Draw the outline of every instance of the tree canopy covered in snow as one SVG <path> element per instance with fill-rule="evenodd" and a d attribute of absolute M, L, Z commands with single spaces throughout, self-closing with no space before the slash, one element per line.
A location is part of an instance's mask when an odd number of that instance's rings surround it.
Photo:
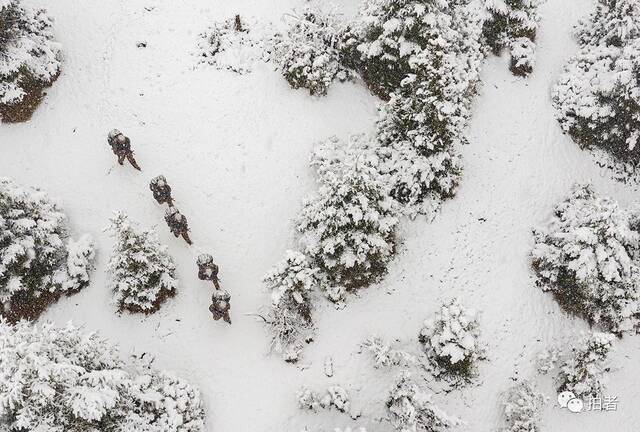
<path fill-rule="evenodd" d="M 390 420 L 395 429 L 400 432 L 440 432 L 448 430 L 451 427 L 461 424 L 461 420 L 449 416 L 443 411 L 433 402 L 432 397 L 425 388 L 416 383 L 408 372 L 403 372 L 399 377 L 387 400 L 387 406 Z"/>
<path fill-rule="evenodd" d="M 107 269 L 111 276 L 110 285 L 114 293 L 114 299 L 120 311 L 125 310 L 136 312 L 151 313 L 157 311 L 167 298 L 175 295 L 178 283 L 175 273 L 175 265 L 165 245 L 160 244 L 155 229 L 141 230 L 130 222 L 126 214 L 118 213 L 111 219 L 110 232 L 116 240 Z"/>
<path fill-rule="evenodd" d="M 504 404 L 504 418 L 506 425 L 502 432 L 540 432 L 541 413 L 545 400 L 544 395 L 537 390 L 532 382 L 526 380 L 522 380 L 510 388 L 507 394 Z"/>
<path fill-rule="evenodd" d="M 288 15 L 289 25 L 286 31 L 282 34 L 277 34 L 273 37 L 271 59 L 289 83 L 292 88 L 307 88 L 311 95 L 325 95 L 328 88 L 335 79 L 343 81 L 349 78 L 350 72 L 341 62 L 341 40 L 344 25 L 335 13 L 323 11 L 316 6 L 306 5 L 302 10 L 295 14 Z"/>
<path fill-rule="evenodd" d="M 60 72 L 61 62 L 60 45 L 53 41 L 52 22 L 44 10 L 23 7 L 20 0 L 3 0 L 0 4 L 0 119 L 7 121 L 19 121 L 27 119 L 39 101 L 41 89 L 51 84 L 57 77 Z M 24 112 L 17 113 L 15 109 L 26 101 L 30 106 L 24 107 Z"/>
<path fill-rule="evenodd" d="M 419 339 L 431 360 L 446 373 L 467 377 L 471 375 L 476 362 L 483 357 L 483 349 L 479 340 L 480 333 L 476 310 L 465 308 L 458 299 L 454 299 L 442 305 L 440 310 L 436 312 L 434 317 L 425 321 L 419 335 Z"/>
<path fill-rule="evenodd" d="M 183 380 L 165 372 L 158 371 L 139 362 L 127 363 L 120 358 L 115 347 L 95 334 L 87 334 L 70 325 L 59 329 L 50 324 L 32 325 L 23 321 L 13 326 L 0 319 L 0 417 L 3 431 L 11 432 L 34 431 L 59 431 L 72 432 L 95 431 L 204 432 L 204 413 L 198 390 Z"/>
<path fill-rule="evenodd" d="M 608 369 L 607 358 L 609 353 L 612 349 L 615 338 L 613 334 L 596 332 L 585 336 L 572 350 L 565 362 L 561 365 L 558 378 L 558 392 L 571 391 L 575 396 L 583 398 L 601 396 L 604 389 L 605 381 L 604 374 Z"/>
<path fill-rule="evenodd" d="M 517 75 L 528 75 L 533 69 L 535 58 L 535 42 L 540 17 L 538 10 L 541 0 L 483 0 L 490 16 L 485 21 L 483 31 L 484 38 L 489 47 L 497 54 L 505 48 L 509 49 L 511 57 L 511 71 Z"/>
<path fill-rule="evenodd" d="M 636 229 L 633 216 L 612 200 L 598 196 L 590 185 L 575 186 L 568 198 L 557 205 L 552 219 L 546 228 L 534 230 L 535 244 L 532 254 L 534 267 L 539 277 L 539 283 L 543 290 L 552 292 L 565 309 L 578 314 L 610 331 L 618 333 L 632 330 L 637 327 L 640 316 L 640 268 L 638 264 L 640 235 Z"/>
<path fill-rule="evenodd" d="M 395 228 L 398 222 L 393 202 L 390 198 L 377 168 L 378 158 L 367 146 L 368 139 L 364 135 L 352 137 L 348 144 L 333 137 L 317 146 L 311 162 L 317 168 L 320 186 L 318 192 L 306 200 L 298 220 L 297 228 L 300 233 L 304 252 L 321 271 L 319 275 L 322 287 L 333 301 L 341 300 L 345 290 L 357 289 L 377 281 L 386 273 L 387 265 L 395 251 Z"/>
<path fill-rule="evenodd" d="M 88 235 L 82 236 L 77 242 L 70 238 L 67 231 L 67 219 L 61 208 L 42 190 L 18 186 L 10 179 L 0 179 L 0 292 L 0 313 L 12 320 L 23 318 L 34 319 L 52 302 L 57 300 L 61 295 L 74 293 L 88 285 L 94 257 L 93 242 Z"/>
<path fill-rule="evenodd" d="M 570 134 L 579 145 L 585 148 L 598 148 L 607 151 L 618 160 L 636 165 L 640 162 L 640 72 L 640 4 L 635 0 L 599 0 L 596 11 L 579 26 L 577 37 L 581 48 L 577 55 L 571 58 L 553 91 L 553 102 L 557 112 L 557 117 L 564 131 Z"/>
<path fill-rule="evenodd" d="M 273 269 L 268 272 L 263 281 L 267 288 L 271 290 L 272 303 L 269 308 L 267 320 L 272 339 L 272 348 L 283 355 L 286 361 L 293 362 L 297 361 L 306 340 L 312 335 L 313 331 L 311 296 L 313 291 L 318 285 L 317 275 L 318 269 L 312 267 L 307 257 L 298 252 L 288 250 L 285 254 L 285 258 L 275 265 Z"/>

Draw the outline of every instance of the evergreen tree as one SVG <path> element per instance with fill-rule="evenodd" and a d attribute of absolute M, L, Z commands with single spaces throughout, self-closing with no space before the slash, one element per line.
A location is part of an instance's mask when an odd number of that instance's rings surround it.
<path fill-rule="evenodd" d="M 153 369 L 139 362 L 125 363 L 119 356 L 115 347 L 95 334 L 86 334 L 71 325 L 59 329 L 49 324 L 41 326 L 31 325 L 23 321 L 12 327 L 0 319 L 0 410 L 1 430 L 8 432 L 43 431 L 85 432 L 90 431 L 204 432 L 204 413 L 198 390 L 182 380 L 170 374 Z"/>
<path fill-rule="evenodd" d="M 307 5 L 298 15 L 290 17 L 291 22 L 286 32 L 275 36 L 271 58 L 293 89 L 304 88 L 308 89 L 311 95 L 325 95 L 328 88 L 335 79 L 343 81 L 349 78 L 349 72 L 341 63 L 341 41 L 342 25 L 335 14 L 323 12 L 318 8 Z"/>
<path fill-rule="evenodd" d="M 589 185 L 576 186 L 568 198 L 556 206 L 553 219 L 546 228 L 533 231 L 536 243 L 532 253 L 534 266 L 542 289 L 553 293 L 563 308 L 586 318 L 589 322 L 598 324 L 609 331 L 620 333 L 636 329 L 640 315 L 640 268 L 637 261 L 640 237 L 631 214 L 609 199 L 598 196 Z"/>
<path fill-rule="evenodd" d="M 419 339 L 429 357 L 443 372 L 467 378 L 471 376 L 476 362 L 484 357 L 484 351 L 479 341 L 480 332 L 475 310 L 465 308 L 458 299 L 454 299 L 443 305 L 433 318 L 425 321 L 419 335 Z"/>
<path fill-rule="evenodd" d="M 20 187 L 8 179 L 0 179 L 0 314 L 13 321 L 24 318 L 35 319 L 50 303 L 54 302 L 63 294 L 69 295 L 78 291 L 88 285 L 90 272 L 93 266 L 94 252 L 91 238 L 85 235 L 76 242 L 69 238 L 66 225 L 66 217 L 59 206 L 44 192 L 37 189 Z"/>
<path fill-rule="evenodd" d="M 168 254 L 166 246 L 159 243 L 155 230 L 151 229 L 141 231 L 130 222 L 124 213 L 117 213 L 111 220 L 110 230 L 116 241 L 107 269 L 111 275 L 110 285 L 114 293 L 114 298 L 120 311 L 125 310 L 132 312 L 154 313 L 166 299 L 175 295 L 178 284 L 175 274 L 175 265 L 172 258 Z"/>
<path fill-rule="evenodd" d="M 0 0 L 0 120 L 13 122 L 28 120 L 42 98 L 42 91 L 44 87 L 50 86 L 60 73 L 60 45 L 54 42 L 50 19 L 44 10 L 34 10 L 22 7 L 20 0 Z"/>
<path fill-rule="evenodd" d="M 354 136 L 349 144 L 344 144 L 334 138 L 327 141 L 316 148 L 312 163 L 317 168 L 321 185 L 318 193 L 305 201 L 298 223 L 303 251 L 321 271 L 322 285 L 335 302 L 340 299 L 345 290 L 333 288 L 338 287 L 351 290 L 366 286 L 377 281 L 386 271 L 387 264 L 395 251 L 395 227 L 397 223 L 393 204 L 388 195 L 376 165 L 377 157 L 370 151 L 365 136 Z"/>
<path fill-rule="evenodd" d="M 313 333 L 311 297 L 312 291 L 318 283 L 317 278 L 318 269 L 314 268 L 306 257 L 299 252 L 287 251 L 285 258 L 281 261 L 264 277 L 263 281 L 272 294 L 272 301 L 267 320 L 272 339 L 272 348 L 283 355 L 284 359 L 289 362 L 297 361 L 304 345 Z"/>
<path fill-rule="evenodd" d="M 430 66 L 438 70 L 440 64 L 439 59 L 454 56 L 479 42 L 479 22 L 468 8 L 469 0 L 446 1 L 442 0 L 365 0 L 356 21 L 347 33 L 344 44 L 345 62 L 358 70 L 373 92 L 385 100 L 389 98 L 391 93 L 400 87 L 401 81 L 411 74 L 416 74 L 416 68 Z M 463 58 L 459 58 L 459 66 L 465 67 Z"/>
<path fill-rule="evenodd" d="M 588 149 L 601 149 L 612 155 L 615 160 L 637 166 L 640 161 L 640 60 L 640 4 L 634 0 L 599 0 L 597 10 L 579 27 L 578 38 L 582 50 L 570 60 L 553 90 L 553 101 L 562 129 L 567 133 L 582 147 Z"/>
<path fill-rule="evenodd" d="M 489 16 L 485 22 L 483 32 L 486 42 L 496 55 L 504 48 L 509 48 L 511 55 L 511 69 L 514 74 L 523 76 L 532 72 L 535 59 L 535 42 L 538 25 L 540 18 L 538 11 L 540 0 L 484 0 Z"/>
<path fill-rule="evenodd" d="M 570 391 L 576 396 L 581 398 L 601 396 L 604 389 L 604 374 L 608 369 L 606 361 L 615 339 L 615 335 L 604 333 L 593 333 L 586 336 L 580 341 L 578 345 L 572 348 L 572 353 L 560 368 L 558 388 L 558 392 L 566 391 Z"/>
<path fill-rule="evenodd" d="M 449 416 L 438 407 L 434 403 L 430 394 L 413 380 L 408 372 L 404 371 L 399 377 L 396 384 L 390 393 L 386 404 L 388 409 L 390 421 L 396 430 L 402 432 L 440 432 L 448 430 L 450 428 L 461 424 L 461 420 Z"/>
<path fill-rule="evenodd" d="M 522 380 L 510 388 L 503 408 L 506 427 L 501 431 L 506 432 L 540 432 L 541 413 L 540 413 L 545 401 L 544 395 L 538 391 L 530 381 L 526 380 Z"/>

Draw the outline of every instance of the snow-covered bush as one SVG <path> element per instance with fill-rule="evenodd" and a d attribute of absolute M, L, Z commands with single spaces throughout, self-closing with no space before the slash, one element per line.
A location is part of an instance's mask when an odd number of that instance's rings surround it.
<path fill-rule="evenodd" d="M 495 54 L 499 54 L 503 48 L 509 48 L 511 52 L 511 69 L 514 74 L 525 76 L 531 72 L 535 61 L 535 40 L 540 18 L 538 11 L 540 0 L 483 0 L 490 16 L 485 20 L 483 31 L 485 41 Z"/>
<path fill-rule="evenodd" d="M 436 98 L 429 82 L 412 76 L 403 81 L 400 89 L 392 95 L 391 100 L 381 107 L 380 116 L 377 126 L 377 133 L 380 144 L 381 171 L 390 187 L 390 195 L 398 202 L 405 213 L 412 217 L 418 214 L 432 214 L 443 200 L 454 195 L 460 179 L 462 169 L 460 155 L 460 146 L 466 141 L 458 124 L 453 123 L 450 114 L 441 113 L 435 108 L 444 100 Z M 454 109 L 453 104 L 440 107 L 445 110 Z"/>
<path fill-rule="evenodd" d="M 511 60 L 510 70 L 516 75 L 525 76 L 532 72 L 535 64 L 535 44 L 529 39 L 525 37 L 515 38 L 510 44 Z"/>
<path fill-rule="evenodd" d="M 204 431 L 204 413 L 198 390 L 179 378 L 138 363 L 128 364 L 119 358 L 117 350 L 112 344 L 95 334 L 87 334 L 72 326 L 57 328 L 49 324 L 41 326 L 31 325 L 24 321 L 12 326 L 0 320 L 0 429 L 9 432 L 38 431 L 63 431 L 68 432 L 105 431 L 190 432 Z"/>
<path fill-rule="evenodd" d="M 347 391 L 342 386 L 330 386 L 325 393 L 321 395 L 305 387 L 302 388 L 297 394 L 298 404 L 299 408 L 305 410 L 318 411 L 318 409 L 329 409 L 333 407 L 339 411 L 344 413 L 349 411 L 350 407 L 349 397 Z"/>
<path fill-rule="evenodd" d="M 502 432 L 539 432 L 541 419 L 540 413 L 545 401 L 544 395 L 538 391 L 530 381 L 523 380 L 511 387 L 507 394 L 504 404 L 504 417 L 506 425 Z"/>
<path fill-rule="evenodd" d="M 423 388 L 413 381 L 409 373 L 405 371 L 400 376 L 395 386 L 390 393 L 386 403 L 388 409 L 390 421 L 396 430 L 402 432 L 440 432 L 461 424 L 461 420 L 449 416 L 439 408 L 435 404 L 432 400 L 432 396 Z"/>
<path fill-rule="evenodd" d="M 619 333 L 632 330 L 637 327 L 640 316 L 640 268 L 637 263 L 640 234 L 634 229 L 632 215 L 610 199 L 598 196 L 589 185 L 576 186 L 569 197 L 555 207 L 554 217 L 545 229 L 534 230 L 535 244 L 532 254 L 534 268 L 538 275 L 538 283 L 543 290 L 553 292 L 562 307 L 571 312 L 576 313 L 612 332 Z"/>
<path fill-rule="evenodd" d="M 416 357 L 410 353 L 406 351 L 393 348 L 379 337 L 373 336 L 365 341 L 362 345 L 362 347 L 371 353 L 374 359 L 374 367 L 376 368 L 392 366 L 408 366 L 416 363 L 417 361 Z"/>
<path fill-rule="evenodd" d="M 270 58 L 289 83 L 293 89 L 304 88 L 308 89 L 311 95 L 325 95 L 328 88 L 335 79 L 343 81 L 349 78 L 349 71 L 341 65 L 341 53 L 340 49 L 342 25 L 335 14 L 321 11 L 319 8 L 308 5 L 296 15 L 289 15 L 290 23 L 288 29 L 284 34 L 278 34 L 274 36 L 272 51 Z"/>
<path fill-rule="evenodd" d="M 42 99 L 42 90 L 52 84 L 60 73 L 60 45 L 53 41 L 53 33 L 51 27 L 51 20 L 44 10 L 23 7 L 20 0 L 0 0 L 0 120 L 7 122 L 27 121 Z"/>
<path fill-rule="evenodd" d="M 160 244 L 155 229 L 141 230 L 134 224 L 130 222 L 126 214 L 118 212 L 111 220 L 109 229 L 112 235 L 116 239 L 107 269 L 111 276 L 110 285 L 114 293 L 114 300 L 118 306 L 119 311 L 124 311 L 150 313 L 157 311 L 166 299 L 175 295 L 178 284 L 175 273 L 175 265 L 165 245 Z"/>
<path fill-rule="evenodd" d="M 607 357 L 613 346 L 615 335 L 608 333 L 593 333 L 584 337 L 578 345 L 572 349 L 573 352 L 560 368 L 558 379 L 558 392 L 571 391 L 575 395 L 580 398 L 601 396 L 605 381 L 604 377 L 604 373 L 608 371 L 607 361 Z"/>
<path fill-rule="evenodd" d="M 546 375 L 555 368 L 559 360 L 559 350 L 555 348 L 549 348 L 541 351 L 536 357 L 536 370 L 542 375 Z"/>
<path fill-rule="evenodd" d="M 474 366 L 478 360 L 483 358 L 484 350 L 479 341 L 479 327 L 475 310 L 465 308 L 456 298 L 441 306 L 440 310 L 436 312 L 434 317 L 425 321 L 419 335 L 419 340 L 423 345 L 426 352 L 430 359 L 445 373 L 467 377 L 472 375 Z"/>
<path fill-rule="evenodd" d="M 267 320 L 272 339 L 271 345 L 277 352 L 282 353 L 285 359 L 290 362 L 296 362 L 305 342 L 313 334 L 313 324 L 311 310 L 311 295 L 313 289 L 318 285 L 317 276 L 318 269 L 313 268 L 310 262 L 303 254 L 293 251 L 287 251 L 284 259 L 275 265 L 273 269 L 264 277 L 263 281 L 267 288 L 271 290 L 272 301 Z"/>
<path fill-rule="evenodd" d="M 59 206 L 44 192 L 38 189 L 20 187 L 8 179 L 0 179 L 0 314 L 13 321 L 23 318 L 34 319 L 51 303 L 56 301 L 63 294 L 69 295 L 78 291 L 89 284 L 89 274 L 93 267 L 94 252 L 91 238 L 85 235 L 76 242 L 69 238 L 66 225 L 66 217 Z"/>
<path fill-rule="evenodd" d="M 258 25 L 255 21 L 236 15 L 235 17 L 221 22 L 217 22 L 200 35 L 197 54 L 201 63 L 209 64 L 220 70 L 226 70 L 241 74 L 251 73 L 256 62 L 267 60 L 268 30 L 262 26 Z"/>
<path fill-rule="evenodd" d="M 416 68 L 430 67 L 438 73 L 451 67 L 447 63 L 454 61 L 457 73 L 464 74 L 466 68 L 475 66 L 466 62 L 468 53 L 473 57 L 479 54 L 480 23 L 476 14 L 468 8 L 469 0 L 446 1 L 442 0 L 365 0 L 361 8 L 359 15 L 345 36 L 344 48 L 345 62 L 358 70 L 373 92 L 386 100 L 391 94 L 409 74 L 416 73 Z"/>
<path fill-rule="evenodd" d="M 386 174 L 392 196 L 401 204 L 404 211 L 411 216 L 432 213 L 439 205 L 441 201 L 454 195 L 461 173 L 460 146 L 467 142 L 463 132 L 470 117 L 472 99 L 474 95 L 483 58 L 480 42 L 481 24 L 477 17 L 464 3 L 437 7 L 438 2 L 426 2 L 427 9 L 421 17 L 429 29 L 427 34 L 429 43 L 410 56 L 409 69 L 403 72 L 401 78 L 391 92 L 389 102 L 381 107 L 380 118 L 377 124 L 377 132 L 382 162 L 380 170 Z M 422 10 L 426 5 L 413 2 L 418 10 Z"/>
<path fill-rule="evenodd" d="M 389 197 L 377 168 L 377 157 L 368 147 L 368 142 L 364 136 L 354 136 L 347 145 L 334 137 L 316 147 L 312 161 L 318 172 L 320 183 L 319 191 L 305 202 L 298 220 L 297 228 L 300 233 L 304 252 L 321 271 L 322 284 L 327 293 L 345 293 L 342 289 L 334 290 L 330 287 L 344 287 L 347 291 L 366 286 L 377 281 L 386 271 L 387 265 L 395 251 L 395 229 L 397 222 L 393 201 Z M 332 301 L 341 300 L 332 295 Z"/>
<path fill-rule="evenodd" d="M 562 127 L 581 147 L 589 149 L 602 149 L 619 161 L 636 165 L 640 162 L 639 144 L 640 140 L 640 3 L 634 0 L 599 0 L 597 10 L 579 27 L 578 38 L 582 50 L 570 60 L 553 90 L 553 102 L 557 112 L 557 117 Z"/>

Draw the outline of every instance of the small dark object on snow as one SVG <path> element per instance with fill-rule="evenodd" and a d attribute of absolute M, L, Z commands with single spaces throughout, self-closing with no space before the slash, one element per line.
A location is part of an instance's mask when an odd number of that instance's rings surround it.
<path fill-rule="evenodd" d="M 242 25 L 240 17 L 240 15 L 235 15 L 235 21 L 234 26 L 236 31 L 240 32 L 244 31 Z"/>
<path fill-rule="evenodd" d="M 108 137 L 108 142 L 111 147 L 113 152 L 118 158 L 118 162 L 121 166 L 126 158 L 135 169 L 141 171 L 141 169 L 137 163 L 133 155 L 133 152 L 131 148 L 130 139 L 117 129 L 114 129 L 109 132 Z"/>
<path fill-rule="evenodd" d="M 216 289 L 220 289 L 218 282 L 218 273 L 219 269 L 217 265 L 213 262 L 213 257 L 208 254 L 200 254 L 197 259 L 198 273 L 198 278 L 201 280 L 205 280 L 212 281 Z"/>
<path fill-rule="evenodd" d="M 171 188 L 168 184 L 165 177 L 163 175 L 159 175 L 150 181 L 150 190 L 152 191 L 154 199 L 161 205 L 167 203 L 171 208 L 173 205 L 173 200 L 171 194 Z"/>
<path fill-rule="evenodd" d="M 193 244 L 188 234 L 189 229 L 188 224 L 186 217 L 179 212 L 175 207 L 169 207 L 165 213 L 165 220 L 167 223 L 171 232 L 173 233 L 176 238 L 182 236 L 185 241 L 190 245 Z"/>
<path fill-rule="evenodd" d="M 136 46 L 139 48 L 145 48 L 147 47 L 147 43 L 145 42 L 138 42 Z"/>
<path fill-rule="evenodd" d="M 231 320 L 229 315 L 230 307 L 230 295 L 227 291 L 219 289 L 215 289 L 212 295 L 212 303 L 209 308 L 209 309 L 213 316 L 213 319 L 217 321 L 222 318 L 227 323 L 231 324 Z"/>

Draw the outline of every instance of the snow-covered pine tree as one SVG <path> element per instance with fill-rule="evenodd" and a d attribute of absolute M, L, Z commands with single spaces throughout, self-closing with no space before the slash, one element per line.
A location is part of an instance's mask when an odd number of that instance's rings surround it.
<path fill-rule="evenodd" d="M 416 67 L 430 64 L 437 70 L 440 66 L 439 62 L 445 57 L 458 55 L 468 47 L 475 50 L 473 46 L 479 43 L 480 33 L 480 24 L 474 13 L 468 9 L 470 1 L 466 0 L 447 1 L 443 0 L 365 0 L 357 18 L 344 37 L 343 50 L 345 58 L 343 62 L 358 70 L 372 91 L 386 101 L 409 74 L 416 74 Z M 475 65 L 465 65 L 465 58 L 460 58 L 457 64 L 460 74 L 467 72 L 466 67 Z M 449 60 L 442 60 L 443 65 Z"/>
<path fill-rule="evenodd" d="M 585 336 L 576 346 L 572 348 L 572 352 L 567 360 L 560 367 L 558 379 L 558 392 L 567 391 L 572 391 L 578 398 L 595 397 L 601 396 L 605 385 L 604 373 L 608 371 L 607 360 L 608 355 L 613 346 L 613 342 L 616 338 L 613 334 L 596 332 Z"/>
<path fill-rule="evenodd" d="M 395 251 L 395 228 L 397 224 L 396 212 L 377 167 L 378 160 L 365 135 L 352 136 L 349 143 L 344 143 L 334 137 L 317 146 L 312 161 L 318 172 L 320 183 L 320 190 L 305 202 L 298 220 L 297 228 L 300 233 L 304 252 L 320 270 L 321 285 L 333 301 L 339 301 L 345 290 L 352 290 L 367 286 L 379 280 L 386 271 L 387 265 Z"/>
<path fill-rule="evenodd" d="M 160 244 L 155 229 L 141 230 L 134 224 L 130 222 L 126 214 L 120 212 L 111 217 L 109 230 L 116 240 L 107 269 L 111 276 L 110 285 L 114 293 L 114 299 L 120 311 L 140 312 L 148 314 L 157 311 L 166 299 L 175 295 L 178 284 L 175 273 L 175 265 L 165 245 Z"/>
<path fill-rule="evenodd" d="M 640 235 L 633 225 L 634 220 L 629 212 L 621 208 L 612 200 L 598 196 L 590 185 L 579 185 L 574 188 L 569 197 L 555 207 L 554 217 L 545 229 L 534 230 L 535 246 L 532 252 L 533 266 L 538 275 L 538 283 L 543 290 L 552 292 L 565 310 L 579 315 L 609 331 L 620 334 L 638 327 L 640 316 L 640 269 L 638 262 Z"/>
<path fill-rule="evenodd" d="M 267 317 L 267 325 L 271 334 L 271 345 L 273 349 L 282 354 L 285 360 L 289 362 L 297 361 L 305 343 L 313 335 L 313 327 L 311 297 L 312 291 L 318 284 L 317 276 L 318 270 L 312 266 L 307 257 L 299 252 L 289 250 L 285 253 L 285 258 L 274 266 L 272 270 L 264 277 L 263 282 L 271 292 L 272 302 Z"/>
<path fill-rule="evenodd" d="M 505 424 L 507 425 L 501 432 L 539 432 L 541 419 L 540 412 L 545 402 L 545 398 L 543 394 L 539 392 L 531 382 L 527 380 L 522 380 L 510 388 L 506 396 L 503 409 Z"/>
<path fill-rule="evenodd" d="M 442 305 L 440 310 L 436 312 L 434 317 L 425 321 L 419 335 L 419 339 L 429 357 L 442 372 L 466 378 L 471 376 L 477 361 L 484 357 L 484 350 L 479 341 L 480 333 L 476 310 L 465 308 L 458 299 L 454 299 Z"/>
<path fill-rule="evenodd" d="M 451 427 L 461 424 L 461 420 L 449 416 L 438 407 L 435 404 L 432 400 L 432 395 L 414 381 L 409 373 L 404 371 L 399 377 L 386 402 L 389 414 L 389 419 L 396 430 L 402 432 L 441 432 L 447 430 Z"/>
<path fill-rule="evenodd" d="M 553 90 L 553 101 L 562 129 L 567 133 L 583 148 L 605 150 L 618 161 L 636 166 L 640 163 L 640 91 L 640 3 L 634 0 L 599 0 L 596 11 L 579 27 L 578 38 L 582 50 L 570 60 Z"/>
<path fill-rule="evenodd" d="M 285 34 L 275 34 L 270 59 L 294 89 L 303 88 L 308 89 L 311 95 L 325 95 L 328 88 L 335 79 L 345 82 L 349 77 L 349 70 L 341 65 L 341 53 L 340 48 L 343 25 L 335 13 L 322 11 L 315 5 L 307 5 L 300 12 L 288 16 L 290 22 Z"/>
<path fill-rule="evenodd" d="M 348 392 L 341 386 L 334 385 L 329 387 L 322 395 L 306 387 L 304 387 L 297 392 L 298 405 L 300 409 L 306 410 L 317 411 L 321 408 L 327 410 L 333 407 L 339 411 L 344 413 L 350 411 L 350 404 Z"/>
<path fill-rule="evenodd" d="M 411 56 L 411 70 L 406 71 L 397 88 L 391 93 L 389 101 L 381 107 L 377 128 L 382 163 L 381 168 L 391 186 L 391 196 L 401 204 L 405 213 L 412 217 L 418 214 L 430 214 L 439 207 L 441 201 L 454 195 L 461 174 L 460 147 L 467 142 L 463 131 L 467 125 L 483 58 L 480 42 L 481 24 L 477 17 L 468 6 L 454 4 L 431 12 L 424 17 L 430 24 L 430 45 Z"/>
<path fill-rule="evenodd" d="M 7 122 L 16 122 L 28 120 L 42 99 L 42 90 L 52 84 L 60 73 L 60 45 L 53 41 L 53 35 L 51 27 L 51 19 L 47 16 L 45 11 L 40 9 L 35 10 L 23 7 L 20 0 L 0 0 L 0 120 Z"/>
<path fill-rule="evenodd" d="M 115 346 L 95 334 L 87 334 L 69 324 L 61 329 L 48 324 L 40 326 L 21 321 L 12 327 L 0 319 L 0 409 L 1 429 L 7 432 L 40 431 L 62 431 L 69 432 L 102 431 L 204 432 L 204 413 L 199 391 L 186 382 L 168 373 L 159 371 L 137 362 L 124 362 L 119 356 Z"/>
<path fill-rule="evenodd" d="M 87 235 L 82 236 L 77 242 L 69 238 L 66 225 L 67 219 L 58 204 L 51 200 L 46 193 L 38 189 L 26 188 L 17 185 L 11 180 L 0 177 L 0 314 L 12 321 L 37 318 L 50 303 L 54 302 L 64 294 L 69 295 L 78 291 L 89 284 L 89 274 L 93 267 L 94 252 L 92 239 Z"/>
<path fill-rule="evenodd" d="M 511 71 L 517 75 L 525 76 L 532 72 L 535 60 L 535 40 L 540 18 L 538 11 L 540 0 L 484 0 L 485 6 L 489 14 L 488 18 L 485 20 L 483 32 L 485 40 L 491 50 L 497 55 L 505 48 L 509 48 L 511 55 Z"/>

